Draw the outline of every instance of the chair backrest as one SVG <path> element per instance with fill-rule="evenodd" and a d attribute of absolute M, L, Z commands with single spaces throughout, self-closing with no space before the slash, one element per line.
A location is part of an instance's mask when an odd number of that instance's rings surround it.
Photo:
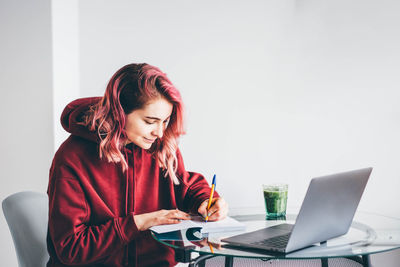
<path fill-rule="evenodd" d="M 45 266 L 49 258 L 47 250 L 46 241 L 48 222 L 48 199 L 47 194 L 29 191 L 24 191 L 13 194 L 4 199 L 2 203 L 2 208 L 12 236 L 18 260 L 19 267 L 40 267 Z"/>

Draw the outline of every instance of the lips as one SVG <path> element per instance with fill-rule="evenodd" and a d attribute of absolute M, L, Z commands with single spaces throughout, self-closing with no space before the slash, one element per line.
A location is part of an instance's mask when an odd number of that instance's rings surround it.
<path fill-rule="evenodd" d="M 153 143 L 156 139 L 149 139 L 144 137 L 144 140 L 149 143 Z"/>

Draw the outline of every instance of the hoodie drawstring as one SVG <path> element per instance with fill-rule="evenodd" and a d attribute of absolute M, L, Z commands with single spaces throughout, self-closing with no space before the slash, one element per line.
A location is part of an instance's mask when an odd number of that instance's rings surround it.
<path fill-rule="evenodd" d="M 125 216 L 128 216 L 128 197 L 129 179 L 129 173 L 128 169 L 124 172 L 126 172 L 125 179 L 126 177 L 125 186 L 126 191 L 125 194 Z M 124 265 L 127 266 L 128 266 L 129 262 L 129 258 L 128 254 L 129 249 L 129 245 L 125 247 L 124 254 Z M 128 156 L 126 148 L 124 148 L 124 153 L 126 162 L 128 163 Z"/>
<path fill-rule="evenodd" d="M 125 157 L 125 159 L 128 164 L 128 169 L 124 172 L 126 172 L 126 176 L 125 174 L 126 179 L 125 186 L 126 184 L 125 201 L 125 216 L 128 216 L 128 202 L 129 186 L 129 162 L 128 155 L 126 149 L 124 149 Z"/>

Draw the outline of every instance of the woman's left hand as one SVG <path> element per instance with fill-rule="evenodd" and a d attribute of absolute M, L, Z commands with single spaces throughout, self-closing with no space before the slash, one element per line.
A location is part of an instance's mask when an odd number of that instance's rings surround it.
<path fill-rule="evenodd" d="M 208 220 L 211 221 L 217 221 L 226 218 L 228 211 L 228 205 L 224 199 L 222 198 L 214 198 L 212 201 L 210 208 L 208 211 Z M 198 209 L 198 213 L 202 215 L 205 219 L 207 215 L 208 198 L 200 205 Z"/>

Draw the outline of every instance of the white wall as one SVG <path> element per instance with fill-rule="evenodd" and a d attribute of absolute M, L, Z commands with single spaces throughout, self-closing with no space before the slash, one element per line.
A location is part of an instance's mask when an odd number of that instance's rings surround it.
<path fill-rule="evenodd" d="M 60 145 L 69 135 L 62 127 L 60 123 L 60 116 L 65 106 L 71 101 L 80 96 L 79 83 L 79 17 L 78 0 L 52 0 L 51 12 L 52 16 L 52 40 L 53 52 L 52 56 L 53 64 L 53 104 L 54 114 L 53 118 L 54 138 L 54 148 L 57 149 Z"/>
<path fill-rule="evenodd" d="M 400 54 L 397 50 L 400 44 L 398 12 L 400 5 L 397 1 L 296 1 L 288 0 L 215 2 L 207 1 L 186 3 L 182 1 L 147 1 L 143 3 L 128 1 L 100 1 L 89 0 L 80 2 L 80 51 L 81 95 L 103 95 L 106 82 L 118 68 L 127 63 L 144 61 L 162 68 L 182 92 L 188 111 L 188 134 L 183 138 L 181 147 L 184 153 L 187 168 L 201 172 L 210 179 L 213 173 L 218 173 L 218 187 L 233 208 L 262 207 L 261 183 L 273 180 L 284 180 L 290 183 L 289 206 L 299 206 L 311 177 L 341 171 L 369 166 L 373 166 L 374 170 L 359 209 L 381 212 L 400 216 L 400 206 L 386 205 L 395 200 L 400 183 L 398 158 L 400 129 L 399 81 Z"/>
<path fill-rule="evenodd" d="M 0 135 L 0 167 L 1 171 L 0 188 L 0 199 L 3 200 L 7 196 L 18 191 L 27 190 L 46 192 L 48 177 L 48 172 L 53 153 L 52 98 L 51 33 L 50 0 L 39 0 L 35 1 L 21 0 L 0 0 L 0 30 L 1 34 L 0 51 L 0 88 L 1 94 L 0 117 L 1 128 Z M 12 239 L 3 215 L 0 215 L 0 252 L 1 266 L 17 266 L 17 261 Z"/>

